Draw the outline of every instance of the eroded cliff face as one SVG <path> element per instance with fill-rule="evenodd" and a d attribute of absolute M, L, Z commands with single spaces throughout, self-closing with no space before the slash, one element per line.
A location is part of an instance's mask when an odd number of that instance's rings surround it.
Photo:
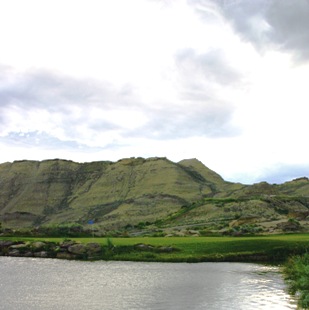
<path fill-rule="evenodd" d="M 63 160 L 29 161 L 18 161 L 11 163 L 0 164 L 0 221 L 10 226 L 27 227 L 49 223 L 58 223 L 73 222 L 86 223 L 90 219 L 94 219 L 98 222 L 103 222 L 108 226 L 115 226 L 138 223 L 142 220 L 153 221 L 176 211 L 183 205 L 207 196 L 214 196 L 225 183 L 222 178 L 196 160 L 188 160 L 178 164 L 172 162 L 165 158 L 131 158 L 113 162 L 104 162 L 78 163 Z M 200 169 L 196 169 L 196 164 Z"/>

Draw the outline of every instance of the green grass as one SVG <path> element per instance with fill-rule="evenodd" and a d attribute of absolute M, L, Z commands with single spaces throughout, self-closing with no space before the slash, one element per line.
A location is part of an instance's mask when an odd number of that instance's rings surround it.
<path fill-rule="evenodd" d="M 298 294 L 299 300 L 299 306 L 305 309 L 309 309 L 309 252 L 301 256 L 295 256 L 289 259 L 289 260 L 285 266 L 284 270 L 285 278 L 289 286 L 290 293 L 294 294 Z"/>
<path fill-rule="evenodd" d="M 290 234 L 286 235 L 259 236 L 253 237 L 171 237 L 167 238 L 161 237 L 119 238 L 109 238 L 113 245 L 120 250 L 113 255 L 110 259 L 121 260 L 155 261 L 190 261 L 188 262 L 210 261 L 283 261 L 292 255 L 305 253 L 309 247 L 309 234 Z M 151 245 L 155 247 L 165 246 L 170 246 L 177 250 L 170 253 L 142 252 L 131 251 L 133 245 L 140 243 Z M 59 242 L 65 238 L 33 238 L 7 237 L 3 239 L 30 241 L 38 240 L 42 241 Z M 70 238 L 82 243 L 96 242 L 106 246 L 108 245 L 108 238 Z"/>

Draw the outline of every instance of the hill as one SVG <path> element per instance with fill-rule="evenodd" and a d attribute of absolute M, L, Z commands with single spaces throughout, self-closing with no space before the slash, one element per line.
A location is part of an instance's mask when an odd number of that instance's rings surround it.
<path fill-rule="evenodd" d="M 157 233 L 172 234 L 203 233 L 216 231 L 232 233 L 239 233 L 260 231 L 269 232 L 280 230 L 298 230 L 307 228 L 307 217 L 309 213 L 309 179 L 301 178 L 278 185 L 264 182 L 252 185 L 227 182 L 223 178 L 196 159 L 188 159 L 175 163 L 165 158 L 127 158 L 115 162 L 105 161 L 86 163 L 78 163 L 60 159 L 40 161 L 18 161 L 0 164 L 0 220 L 3 228 L 19 229 L 41 227 L 51 227 L 74 224 L 89 228 L 89 221 L 94 222 L 96 234 L 103 234 L 109 231 L 132 234 L 137 233 Z"/>

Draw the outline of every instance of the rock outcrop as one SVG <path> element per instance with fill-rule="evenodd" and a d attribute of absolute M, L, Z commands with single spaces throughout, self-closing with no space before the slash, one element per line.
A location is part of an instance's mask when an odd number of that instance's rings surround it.
<path fill-rule="evenodd" d="M 17 242 L 2 240 L 0 240 L 0 256 L 28 257 L 52 258 L 75 259 L 100 259 L 102 256 L 103 247 L 97 243 L 82 244 L 74 241 L 65 241 L 60 243 L 35 241 L 37 242 L 22 242 L 24 241 Z"/>
<path fill-rule="evenodd" d="M 133 251 L 140 252 L 166 253 L 170 253 L 177 250 L 176 248 L 169 246 L 157 246 L 159 247 L 143 244 L 137 244 L 133 246 L 127 246 L 117 247 L 110 243 L 104 246 L 98 243 L 93 242 L 91 243 L 80 243 L 70 240 L 66 240 L 60 243 L 50 242 L 36 242 L 12 241 L 0 240 L 0 256 L 25 257 L 52 258 L 64 259 L 91 260 L 109 259 L 114 255 L 125 252 L 129 253 Z"/>

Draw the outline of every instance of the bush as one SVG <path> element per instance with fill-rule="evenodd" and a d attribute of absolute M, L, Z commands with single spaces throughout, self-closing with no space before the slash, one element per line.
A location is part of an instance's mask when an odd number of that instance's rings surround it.
<path fill-rule="evenodd" d="M 114 248 L 114 245 L 111 239 L 109 238 L 107 238 L 107 247 L 110 249 Z"/>
<path fill-rule="evenodd" d="M 41 226 L 38 230 L 38 234 L 49 236 L 58 237 L 78 237 L 83 235 L 84 231 L 82 225 L 81 225 L 77 223 L 68 223 L 64 224 L 58 224 L 45 226 Z"/>
<path fill-rule="evenodd" d="M 290 293 L 294 294 L 299 293 L 299 306 L 308 310 L 309 306 L 309 252 L 301 256 L 295 256 L 289 259 L 287 263 L 284 268 L 285 278 L 288 283 Z"/>
<path fill-rule="evenodd" d="M 263 231 L 263 229 L 257 225 L 255 224 L 243 224 L 245 225 L 236 226 L 230 229 L 229 229 L 227 233 L 232 235 L 237 234 L 241 235 L 243 234 L 252 235 L 257 234 Z"/>

